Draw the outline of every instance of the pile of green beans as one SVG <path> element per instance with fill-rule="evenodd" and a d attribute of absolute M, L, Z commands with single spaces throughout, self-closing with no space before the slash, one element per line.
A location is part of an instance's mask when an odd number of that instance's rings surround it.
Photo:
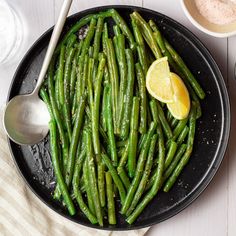
<path fill-rule="evenodd" d="M 117 223 L 117 214 L 122 214 L 131 225 L 139 216 L 151 200 L 162 190 L 167 193 L 172 187 L 190 158 L 193 150 L 196 122 L 201 115 L 200 101 L 205 97 L 204 91 L 180 56 L 163 36 L 154 21 L 146 22 L 138 12 L 133 12 L 130 16 L 129 22 L 125 21 L 116 10 L 110 9 L 94 15 L 87 16 L 76 23 L 68 32 L 59 44 L 55 52 L 49 68 L 46 81 L 40 91 L 40 96 L 47 105 L 51 117 L 50 126 L 50 138 L 51 156 L 57 183 L 53 197 L 56 201 L 61 201 L 68 210 L 70 215 L 76 215 L 80 210 L 91 223 L 100 225 Z M 190 114 L 186 119 L 178 120 L 173 117 L 166 105 L 157 101 L 148 94 L 145 85 L 145 79 L 148 68 L 153 61 L 167 55 L 172 70 L 182 78 L 188 89 L 192 100 Z M 88 27 L 84 36 L 78 35 L 82 27 Z M 109 26 L 113 21 L 113 27 Z"/>

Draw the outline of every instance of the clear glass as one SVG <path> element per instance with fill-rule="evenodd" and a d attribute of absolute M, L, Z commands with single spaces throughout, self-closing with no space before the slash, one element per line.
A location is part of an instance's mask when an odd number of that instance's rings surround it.
<path fill-rule="evenodd" d="M 6 0 L 0 0 L 0 64 L 3 64 L 7 62 L 13 58 L 16 54 L 21 44 L 22 39 L 23 35 L 23 30 L 22 23 L 20 19 L 20 18 L 16 12 L 9 4 Z"/>

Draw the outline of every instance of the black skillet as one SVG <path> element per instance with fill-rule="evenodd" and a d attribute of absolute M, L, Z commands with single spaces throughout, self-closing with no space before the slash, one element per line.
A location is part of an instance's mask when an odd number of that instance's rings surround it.
<path fill-rule="evenodd" d="M 76 14 L 67 19 L 65 28 L 63 34 L 67 31 L 69 27 L 81 18 L 89 14 L 105 10 L 109 8 L 116 8 L 128 23 L 129 14 L 136 10 L 147 20 L 152 19 L 156 22 L 165 36 L 180 54 L 207 93 L 206 99 L 202 103 L 202 117 L 198 120 L 197 125 L 196 139 L 193 153 L 189 163 L 186 167 L 176 183 L 169 193 L 160 192 L 146 208 L 137 220 L 133 225 L 128 225 L 118 213 L 116 226 L 109 226 L 106 222 L 103 229 L 114 230 L 127 230 L 145 227 L 158 223 L 173 216 L 182 210 L 195 200 L 207 186 L 215 174 L 224 156 L 229 137 L 230 125 L 230 109 L 229 100 L 225 84 L 220 71 L 213 58 L 203 44 L 190 31 L 180 24 L 172 19 L 166 16 L 151 10 L 130 6 L 107 6 L 90 9 Z M 15 162 L 25 181 L 34 193 L 46 204 L 56 212 L 73 221 L 86 226 L 102 229 L 99 226 L 90 224 L 83 214 L 81 213 L 73 217 L 69 216 L 68 212 L 60 203 L 53 200 L 52 195 L 55 185 L 55 180 L 50 159 L 48 139 L 46 137 L 45 140 L 38 144 L 31 147 L 27 146 L 20 146 L 9 140 L 10 149 Z M 49 29 L 45 34 L 38 39 L 25 56 L 19 66 L 14 76 L 12 84 L 10 88 L 8 100 L 19 94 L 30 93 L 34 88 L 50 37 L 53 29 Z"/>

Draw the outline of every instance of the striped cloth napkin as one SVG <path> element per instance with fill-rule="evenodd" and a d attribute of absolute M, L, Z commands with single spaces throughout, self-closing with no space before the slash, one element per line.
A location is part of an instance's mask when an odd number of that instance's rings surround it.
<path fill-rule="evenodd" d="M 113 232 L 91 229 L 72 222 L 64 218 L 50 209 L 35 196 L 23 181 L 14 164 L 7 145 L 6 136 L 1 125 L 0 126 L 0 235 L 8 236 L 12 235 L 23 236 L 55 236 L 53 235 L 62 236 L 104 236 L 120 236 L 124 235 L 131 236 L 140 236 L 144 235 L 148 228 L 138 230 L 122 232 Z M 0 123 L 2 123 L 1 115 L 0 119 Z"/>

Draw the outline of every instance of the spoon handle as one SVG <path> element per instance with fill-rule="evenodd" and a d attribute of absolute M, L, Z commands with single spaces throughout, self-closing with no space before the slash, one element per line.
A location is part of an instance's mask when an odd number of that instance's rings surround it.
<path fill-rule="evenodd" d="M 55 49 L 60 36 L 67 16 L 71 5 L 73 0 L 64 0 L 58 19 L 53 31 L 48 48 L 43 63 L 37 82 L 36 86 L 33 92 L 34 94 L 38 94 L 38 92 L 43 82 L 48 68 Z"/>

